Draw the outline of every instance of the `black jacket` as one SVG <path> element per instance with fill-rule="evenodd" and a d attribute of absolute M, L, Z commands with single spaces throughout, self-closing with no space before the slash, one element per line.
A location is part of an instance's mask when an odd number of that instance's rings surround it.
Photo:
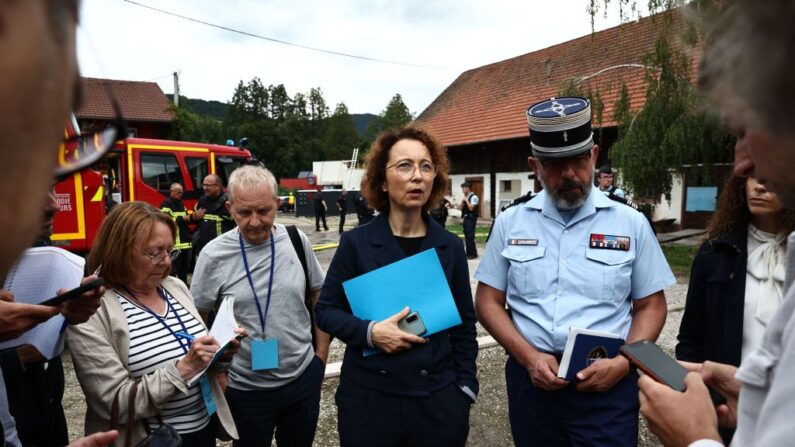
<path fill-rule="evenodd" d="M 183 250 L 191 248 L 191 234 L 188 225 L 190 221 L 190 217 L 187 213 L 185 206 L 181 200 L 176 200 L 171 197 L 168 197 L 160 204 L 160 210 L 170 215 L 175 222 L 177 227 L 176 242 L 176 248 Z"/>
<path fill-rule="evenodd" d="M 194 247 L 195 252 L 199 253 L 205 245 L 222 234 L 236 227 L 236 225 L 228 211 L 225 204 L 228 199 L 226 193 L 223 193 L 214 199 L 204 195 L 200 197 L 195 206 L 195 210 L 202 209 L 206 210 L 205 216 L 198 222 L 198 240 Z"/>
<path fill-rule="evenodd" d="M 745 286 L 747 259 L 747 229 L 742 229 L 724 237 L 706 242 L 700 248 L 693 262 L 685 310 L 681 323 L 676 350 L 677 359 L 694 362 L 701 362 L 708 360 L 739 366 L 741 359 Z"/>
<path fill-rule="evenodd" d="M 471 292 L 467 261 L 461 239 L 445 230 L 432 219 L 425 216 L 428 229 L 419 251 L 435 248 L 440 260 L 463 324 L 431 336 L 426 344 L 416 345 L 410 350 L 394 354 L 381 353 L 364 357 L 362 352 L 365 347 L 369 322 L 353 316 L 342 285 L 347 280 L 395 262 L 406 257 L 392 233 L 385 214 L 381 214 L 368 224 L 343 233 L 337 250 L 327 273 L 316 312 L 318 328 L 344 341 L 347 345 L 342 366 L 342 375 L 363 386 L 392 394 L 405 395 L 427 395 L 454 382 L 460 386 L 466 386 L 477 395 L 476 360 L 478 349 L 475 326 L 476 320 Z M 373 290 L 373 299 L 377 299 L 377 290 Z"/>

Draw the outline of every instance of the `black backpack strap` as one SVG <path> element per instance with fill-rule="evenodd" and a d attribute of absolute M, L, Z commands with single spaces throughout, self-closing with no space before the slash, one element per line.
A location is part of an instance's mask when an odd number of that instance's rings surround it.
<path fill-rule="evenodd" d="M 311 325 L 312 340 L 313 348 L 316 348 L 316 339 L 314 330 L 315 324 L 315 315 L 311 300 L 311 290 L 306 255 L 302 241 L 297 229 L 295 225 L 288 225 L 286 229 L 294 249 L 298 257 L 304 272 L 306 286 L 304 299 L 305 305 L 309 313 Z"/>

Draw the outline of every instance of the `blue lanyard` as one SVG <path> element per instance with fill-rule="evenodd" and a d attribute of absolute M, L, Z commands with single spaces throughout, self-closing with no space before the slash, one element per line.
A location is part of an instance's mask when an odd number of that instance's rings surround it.
<path fill-rule="evenodd" d="M 251 289 L 254 296 L 254 300 L 258 309 L 258 314 L 261 324 L 262 333 L 263 339 L 265 336 L 265 321 L 269 308 L 271 297 L 272 287 L 274 274 L 275 258 L 275 240 L 273 234 L 273 230 L 270 235 L 271 251 L 270 276 L 268 286 L 268 291 L 264 315 L 257 295 L 250 270 L 244 245 L 242 234 L 239 233 L 239 242 L 247 278 Z"/>
<path fill-rule="evenodd" d="M 127 294 L 138 302 L 137 304 L 150 314 L 167 329 L 178 342 L 184 353 L 188 353 L 190 344 L 188 340 L 184 340 L 176 335 L 176 334 L 170 327 L 163 318 L 158 315 L 147 306 L 140 301 L 128 288 L 122 287 Z M 163 290 L 162 291 L 158 286 L 157 291 L 161 298 L 165 301 L 168 310 L 172 312 L 182 328 L 182 332 L 188 334 L 187 328 L 170 302 L 167 298 Z"/>

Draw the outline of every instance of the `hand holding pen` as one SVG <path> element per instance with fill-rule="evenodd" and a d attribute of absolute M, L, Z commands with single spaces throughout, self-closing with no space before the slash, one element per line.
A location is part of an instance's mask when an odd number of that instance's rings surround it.
<path fill-rule="evenodd" d="M 211 335 L 203 335 L 205 336 L 196 337 L 191 340 L 190 348 L 186 355 L 177 361 L 176 366 L 180 374 L 184 380 L 188 380 L 200 372 L 207 368 L 215 354 L 220 347 L 217 341 Z M 190 334 L 178 333 L 184 336 Z"/>

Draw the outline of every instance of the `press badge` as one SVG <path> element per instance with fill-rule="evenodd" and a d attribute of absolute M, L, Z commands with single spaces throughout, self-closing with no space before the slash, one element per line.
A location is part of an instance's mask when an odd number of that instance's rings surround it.
<path fill-rule="evenodd" d="M 278 339 L 267 339 L 265 340 L 252 340 L 251 345 L 252 355 L 252 370 L 255 371 L 275 369 L 279 367 Z"/>
<path fill-rule="evenodd" d="M 597 249 L 604 249 L 625 251 L 629 251 L 630 247 L 630 237 L 626 236 L 622 236 L 598 234 L 591 233 L 590 238 L 590 248 Z"/>
<path fill-rule="evenodd" d="M 206 374 L 204 374 L 199 381 L 203 399 L 207 410 L 208 416 L 212 416 L 216 412 L 217 408 L 215 400 L 212 391 L 211 385 L 208 378 Z"/>
<path fill-rule="evenodd" d="M 538 244 L 538 239 L 508 239 L 508 245 L 517 246 L 537 246 Z"/>

